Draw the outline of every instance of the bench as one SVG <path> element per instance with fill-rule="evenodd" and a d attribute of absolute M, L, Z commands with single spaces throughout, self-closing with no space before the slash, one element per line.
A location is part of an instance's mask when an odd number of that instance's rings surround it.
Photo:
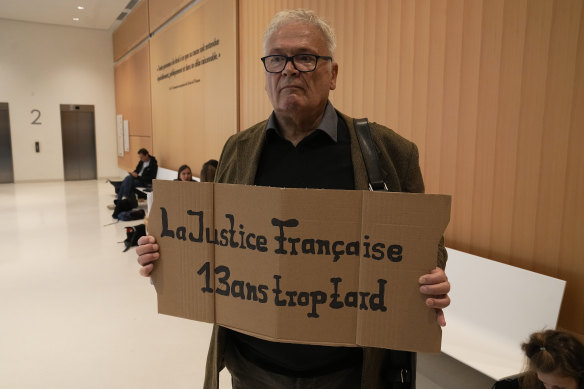
<path fill-rule="evenodd" d="M 157 175 L 156 180 L 174 180 L 178 177 L 178 172 L 176 171 L 160 167 L 158 167 Z M 135 189 L 143 195 L 147 200 L 147 212 L 148 214 L 151 206 L 152 198 L 151 187 L 138 187 Z M 193 181 L 199 182 L 201 178 L 193 176 Z"/>
<path fill-rule="evenodd" d="M 453 302 L 445 311 L 447 326 L 443 329 L 442 352 L 496 380 L 517 374 L 523 370 L 524 358 L 520 346 L 531 333 L 545 329 L 555 329 L 566 282 L 561 280 L 449 248 L 446 272 L 451 283 L 450 296 Z"/>
<path fill-rule="evenodd" d="M 154 179 L 163 180 L 172 180 L 176 179 L 178 174 L 177 171 L 175 171 L 168 169 L 160 167 L 158 167 L 157 172 L 156 178 Z M 151 184 L 150 186 L 140 187 L 136 187 L 136 189 L 139 193 L 138 194 L 140 198 L 140 194 L 144 195 L 149 192 L 151 191 Z"/>
<path fill-rule="evenodd" d="M 160 167 L 158 167 L 157 174 L 155 180 L 174 180 L 178 177 L 178 172 L 176 171 Z M 151 192 L 151 186 L 147 187 L 138 187 L 135 189 L 139 192 L 138 196 L 144 198 L 147 193 Z M 201 180 L 197 177 L 192 176 L 194 181 L 199 181 Z"/>

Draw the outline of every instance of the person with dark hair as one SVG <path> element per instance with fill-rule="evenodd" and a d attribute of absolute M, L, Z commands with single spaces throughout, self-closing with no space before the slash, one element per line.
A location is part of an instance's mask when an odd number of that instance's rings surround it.
<path fill-rule="evenodd" d="M 119 188 L 117 199 L 118 201 L 124 198 L 135 198 L 135 188 L 141 186 L 149 186 L 152 184 L 152 180 L 156 177 L 158 169 L 157 161 L 155 157 L 150 155 L 148 151 L 144 148 L 141 148 L 138 153 L 140 160 L 135 170 L 129 173 L 129 175 L 124 178 Z"/>
<path fill-rule="evenodd" d="M 178 174 L 177 179 L 174 180 L 176 181 L 184 181 L 189 182 L 193 181 L 192 178 L 192 173 L 191 169 L 188 165 L 184 164 L 185 165 L 180 166 L 178 170 Z"/>
<path fill-rule="evenodd" d="M 335 89 L 339 67 L 334 58 L 335 40 L 333 29 L 325 20 L 309 10 L 298 9 L 279 12 L 271 21 L 264 36 L 264 56 L 257 61 L 265 71 L 265 89 L 274 110 L 267 119 L 230 137 L 223 147 L 214 182 L 222 183 L 292 188 L 368 190 L 369 183 L 363 155 L 359 146 L 353 118 L 336 110 L 329 98 L 330 91 Z M 369 347 L 337 347 L 287 343 L 267 340 L 215 325 L 209 350 L 204 389 L 219 389 L 219 373 L 225 366 L 230 371 L 233 389 L 279 388 L 376 389 L 400 389 L 415 388 L 415 353 Z M 370 122 L 371 133 L 383 172 L 383 182 L 392 192 L 424 193 L 424 188 L 417 146 L 385 126 Z M 442 241 L 436 246 L 436 267 L 419 277 L 420 303 L 435 311 L 437 325 L 446 325 L 443 311 L 450 303 L 450 284 L 444 271 L 447 255 Z M 141 237 L 137 251 L 142 276 L 149 276 L 154 266 L 153 262 L 160 259 L 159 246 L 153 236 Z"/>
<path fill-rule="evenodd" d="M 216 170 L 218 165 L 218 161 L 213 159 L 211 159 L 203 164 L 200 174 L 200 182 L 213 182 L 214 180 Z"/>
<path fill-rule="evenodd" d="M 584 345 L 574 336 L 565 332 L 554 330 L 545 330 L 547 331 L 533 333 L 521 347 L 527 359 L 527 372 L 519 378 L 520 389 L 584 389 Z"/>
<path fill-rule="evenodd" d="M 584 345 L 574 336 L 566 332 L 555 330 L 547 330 L 540 332 L 536 332 L 530 335 L 527 341 L 521 345 L 523 351 L 526 358 L 526 372 L 500 380 L 493 385 L 493 389 L 584 389 Z"/>

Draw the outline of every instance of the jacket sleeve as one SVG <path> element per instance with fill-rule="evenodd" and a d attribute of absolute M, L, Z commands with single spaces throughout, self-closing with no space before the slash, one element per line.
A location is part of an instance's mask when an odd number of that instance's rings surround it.
<path fill-rule="evenodd" d="M 142 176 L 144 180 L 151 182 L 152 180 L 156 178 L 158 169 L 157 160 L 151 157 L 149 166 L 146 168 Z"/>
<path fill-rule="evenodd" d="M 222 152 L 219 159 L 214 181 L 220 183 L 236 183 L 234 177 L 235 176 L 236 164 L 235 165 L 236 157 L 235 136 L 231 136 L 226 142 L 223 147 Z"/>
<path fill-rule="evenodd" d="M 380 148 L 380 158 L 384 168 L 388 174 L 387 179 L 390 184 L 398 185 L 393 190 L 399 189 L 399 191 L 411 193 L 425 193 L 425 188 L 419 161 L 419 154 L 417 146 L 413 143 L 403 138 L 385 127 L 374 124 L 372 126 L 372 133 L 377 140 Z M 437 266 L 443 269 L 445 268 L 447 259 L 447 253 L 444 243 L 443 236 L 437 246 Z M 393 177 L 397 177 L 399 184 L 391 182 Z"/>
<path fill-rule="evenodd" d="M 407 172 L 404 179 L 404 191 L 412 193 L 424 193 L 425 191 L 421 170 L 419 163 L 419 153 L 417 147 L 414 143 L 411 143 L 411 149 Z M 448 255 L 444 243 L 444 237 L 442 236 L 438 244 L 437 255 L 437 266 L 445 270 Z"/>
<path fill-rule="evenodd" d="M 410 149 L 406 173 L 403 180 L 403 186 L 402 190 L 405 192 L 414 193 L 425 193 L 425 188 L 422 175 L 421 170 L 419 163 L 419 154 L 417 146 L 412 142 L 410 145 Z"/>

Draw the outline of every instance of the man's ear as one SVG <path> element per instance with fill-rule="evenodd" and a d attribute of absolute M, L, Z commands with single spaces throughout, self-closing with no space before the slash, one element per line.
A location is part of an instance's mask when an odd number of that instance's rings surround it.
<path fill-rule="evenodd" d="M 336 89 L 336 82 L 338 71 L 338 65 L 335 61 L 334 63 L 333 61 L 331 71 L 332 75 L 330 85 L 330 90 L 332 90 Z"/>

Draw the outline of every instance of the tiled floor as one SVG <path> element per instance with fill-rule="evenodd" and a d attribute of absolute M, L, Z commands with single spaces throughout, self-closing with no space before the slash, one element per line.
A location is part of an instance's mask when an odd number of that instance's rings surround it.
<path fill-rule="evenodd" d="M 156 311 L 156 294 L 148 280 L 139 276 L 134 250 L 123 253 L 124 226 L 137 223 L 129 222 L 112 225 L 111 212 L 105 206 L 113 201 L 113 187 L 101 181 L 7 184 L 0 185 L 0 300 L 0 388 L 12 389 L 39 388 L 197 388 L 202 379 L 211 325 L 160 315 Z"/>
<path fill-rule="evenodd" d="M 66 389 L 201 388 L 211 325 L 160 315 L 156 311 L 156 294 L 148 280 L 139 276 L 134 250 L 123 253 L 124 225 L 136 225 L 136 221 L 107 225 L 112 222 L 111 213 L 105 206 L 113 201 L 113 187 L 102 180 L 96 181 L 0 184 L 0 381 L 0 389 Z M 420 358 L 418 389 L 490 388 L 489 379 L 442 356 L 424 357 Z M 230 387 L 228 372 L 223 372 L 222 389 Z M 458 382 L 451 376 L 462 377 Z"/>

